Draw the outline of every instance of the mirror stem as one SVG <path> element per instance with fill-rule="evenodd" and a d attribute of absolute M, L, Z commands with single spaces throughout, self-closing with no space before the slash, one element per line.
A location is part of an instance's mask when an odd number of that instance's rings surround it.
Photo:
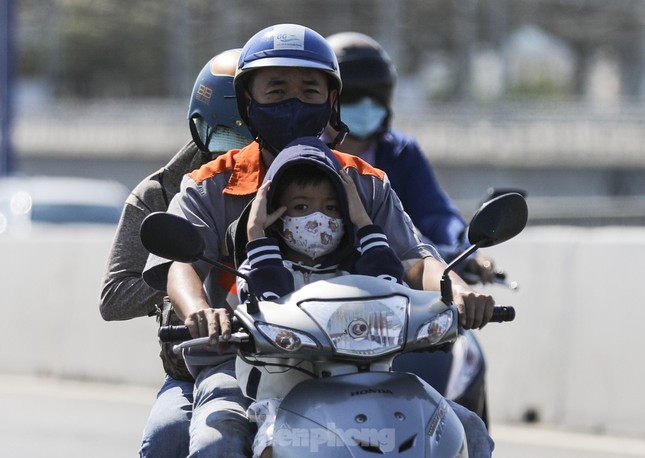
<path fill-rule="evenodd" d="M 252 290 L 251 282 L 248 276 L 243 274 L 237 270 L 232 268 L 225 264 L 219 261 L 213 260 L 200 255 L 197 258 L 213 265 L 214 265 L 220 269 L 235 276 L 238 276 L 246 281 L 249 292 L 249 296 L 247 308 L 247 312 L 252 315 L 259 313 L 259 306 L 257 297 L 253 289 Z"/>
<path fill-rule="evenodd" d="M 479 248 L 479 244 L 474 244 L 465 251 L 458 256 L 451 262 L 447 266 L 443 273 L 440 283 L 441 294 L 442 296 L 442 301 L 447 304 L 451 304 L 453 301 L 452 283 L 449 274 L 453 269 L 455 265 L 459 264 L 461 262 Z"/>

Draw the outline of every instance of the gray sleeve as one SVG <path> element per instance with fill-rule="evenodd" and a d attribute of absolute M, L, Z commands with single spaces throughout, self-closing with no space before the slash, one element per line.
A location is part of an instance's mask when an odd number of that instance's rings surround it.
<path fill-rule="evenodd" d="M 182 179 L 181 190 L 171 201 L 167 211 L 180 216 L 188 220 L 197 228 L 205 242 L 204 257 L 216 260 L 220 259 L 220 244 L 223 239 L 220 235 L 222 222 L 221 218 L 216 218 L 212 215 L 224 215 L 221 193 L 210 198 L 208 193 L 217 194 L 217 190 L 213 189 L 213 185 L 208 189 L 204 182 L 198 184 L 187 175 Z M 165 290 L 166 286 L 168 271 L 172 261 L 150 254 L 147 260 L 143 274 L 144 280 L 151 286 L 160 290 Z M 199 261 L 193 265 L 203 281 L 213 268 L 207 262 Z"/>
<path fill-rule="evenodd" d="M 164 293 L 150 287 L 142 280 L 142 272 L 146 263 L 148 253 L 141 243 L 139 235 L 139 228 L 142 221 L 152 211 L 138 204 L 139 200 L 132 194 L 126 202 L 110 252 L 103 281 L 100 300 L 100 313 L 105 320 L 126 320 L 141 316 L 146 316 L 155 310 L 155 305 L 161 305 Z"/>
<path fill-rule="evenodd" d="M 434 247 L 426 243 L 422 243 L 418 237 L 412 221 L 405 212 L 399 198 L 391 187 L 387 176 L 382 180 L 370 175 L 360 175 L 356 169 L 350 168 L 348 171 L 356 183 L 362 201 L 373 222 L 382 228 L 388 239 L 390 245 L 404 265 L 406 271 L 417 261 L 426 257 L 434 257 L 441 258 Z"/>

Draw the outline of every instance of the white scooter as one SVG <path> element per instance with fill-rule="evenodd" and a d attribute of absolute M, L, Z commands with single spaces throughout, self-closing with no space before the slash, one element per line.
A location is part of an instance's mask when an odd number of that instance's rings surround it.
<path fill-rule="evenodd" d="M 477 249 L 501 243 L 520 233 L 526 225 L 528 211 L 524 197 L 511 192 L 483 204 L 471 221 L 468 236 L 472 246 L 447 266 L 441 281 L 441 293 L 415 290 L 392 282 L 366 276 L 350 275 L 312 283 L 275 301 L 258 301 L 251 292 L 251 299 L 236 308 L 237 328 L 231 339 L 238 344 L 238 354 L 250 362 L 256 356 L 293 360 L 305 360 L 312 364 L 311 378 L 296 385 L 282 401 L 275 421 L 273 457 L 364 457 L 387 456 L 432 457 L 468 457 L 467 440 L 461 423 L 442 395 L 414 374 L 391 372 L 393 357 L 406 352 L 438 350 L 458 338 L 458 311 L 453 302 L 449 273 L 453 267 Z M 203 241 L 194 227 L 184 219 L 169 214 L 157 213 L 147 217 L 141 228 L 142 241 L 148 250 L 165 258 L 183 262 L 200 259 L 221 265 L 203 257 Z M 515 316 L 514 308 L 497 306 L 492 321 L 511 321 Z M 178 351 L 194 345 L 205 345 L 207 337 L 179 343 Z M 171 329 L 161 338 L 180 340 Z"/>

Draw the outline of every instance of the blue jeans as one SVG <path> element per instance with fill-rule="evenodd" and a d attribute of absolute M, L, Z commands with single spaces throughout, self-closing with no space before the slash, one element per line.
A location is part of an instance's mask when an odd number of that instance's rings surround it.
<path fill-rule="evenodd" d="M 484 423 L 478 415 L 466 408 L 452 401 L 447 400 L 449 405 L 454 410 L 462 424 L 466 435 L 469 455 L 469 458 L 491 458 L 494 447 L 494 442 L 490 436 Z"/>
<path fill-rule="evenodd" d="M 243 458 L 252 456 L 251 446 L 255 432 L 255 426 L 248 420 L 246 411 L 251 401 L 243 395 L 235 377 L 235 357 L 216 366 L 205 366 L 198 375 L 195 382 L 193 410 L 193 415 L 190 425 L 190 452 L 187 457 L 212 457 Z"/>
<path fill-rule="evenodd" d="M 189 428 L 192 414 L 193 394 L 193 383 L 174 379 L 167 375 L 153 405 L 144 430 L 142 444 L 139 454 L 140 458 L 166 458 L 187 457 L 189 449 Z"/>

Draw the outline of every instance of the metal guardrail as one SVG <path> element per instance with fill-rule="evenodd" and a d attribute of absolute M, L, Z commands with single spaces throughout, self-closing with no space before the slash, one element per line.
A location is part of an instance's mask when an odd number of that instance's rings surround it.
<path fill-rule="evenodd" d="M 645 107 L 635 106 L 599 110 L 589 106 L 574 104 L 549 105 L 498 105 L 493 109 L 453 106 L 409 111 L 399 110 L 394 119 L 395 126 L 415 137 L 436 163 L 457 164 L 491 164 L 528 167 L 550 165 L 596 167 L 632 167 L 645 168 Z M 20 155 L 98 156 L 123 157 L 133 154 L 167 157 L 169 151 L 176 150 L 189 139 L 185 102 L 171 101 L 98 102 L 77 104 L 65 103 L 35 108 L 26 107 L 18 112 L 14 133 L 14 145 Z"/>
<path fill-rule="evenodd" d="M 599 111 L 579 105 L 546 105 L 541 107 L 505 106 L 492 110 L 456 106 L 397 114 L 394 125 L 416 137 L 435 165 L 470 167 L 486 164 L 491 171 L 498 167 L 550 170 L 568 169 L 572 179 L 585 180 L 582 170 L 620 169 L 645 174 L 645 107 L 623 107 L 614 111 Z M 62 104 L 47 106 L 38 110 L 21 110 L 16 121 L 14 144 L 18 153 L 26 158 L 52 157 L 101 159 L 158 158 L 164 161 L 189 139 L 184 103 L 174 101 L 148 101 L 150 102 Z M 584 226 L 623 225 L 645 225 L 645 196 L 623 196 L 541 197 L 529 192 L 530 225 L 562 224 Z M 480 202 L 473 200 L 456 201 L 463 215 L 471 215 Z"/>
<path fill-rule="evenodd" d="M 137 153 L 138 156 L 167 157 L 170 151 L 176 151 L 190 139 L 186 114 L 186 106 L 175 101 L 122 101 L 70 102 L 45 105 L 40 107 L 22 107 L 17 113 L 13 135 L 13 143 L 18 154 L 28 156 L 48 155 L 46 156 L 127 157 Z"/>
<path fill-rule="evenodd" d="M 615 226 L 645 226 L 645 196 L 574 196 L 552 197 L 536 197 L 528 196 L 527 201 L 529 212 L 528 226 L 549 226 L 560 225 L 586 227 Z M 459 200 L 454 203 L 464 215 L 472 215 L 481 202 L 476 200 Z"/>
<path fill-rule="evenodd" d="M 645 226 L 645 196 L 625 196 L 619 197 L 591 196 L 589 197 L 566 197 L 534 198 L 529 200 L 530 215 L 529 224 L 534 226 L 543 225 L 561 225 L 561 224 L 592 227 L 613 225 L 618 226 Z"/>
<path fill-rule="evenodd" d="M 645 168 L 645 106 L 637 105 L 605 106 L 571 103 L 536 104 L 502 104 L 487 108 L 461 106 L 441 107 L 413 112 L 405 112 L 395 117 L 395 125 L 416 137 L 425 150 L 432 153 L 432 160 L 452 164 L 497 164 L 526 167 L 559 165 L 569 167 L 634 167 Z"/>

